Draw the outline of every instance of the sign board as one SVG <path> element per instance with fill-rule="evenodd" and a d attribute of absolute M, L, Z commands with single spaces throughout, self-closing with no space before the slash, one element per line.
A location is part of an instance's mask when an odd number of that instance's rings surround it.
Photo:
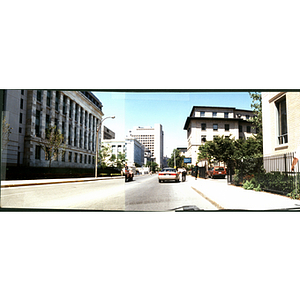
<path fill-rule="evenodd" d="M 184 158 L 184 163 L 191 163 L 192 161 L 192 159 L 190 158 Z"/>

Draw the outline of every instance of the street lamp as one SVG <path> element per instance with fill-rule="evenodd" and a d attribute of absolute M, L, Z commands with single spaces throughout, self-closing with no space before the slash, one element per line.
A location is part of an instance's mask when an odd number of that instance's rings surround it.
<path fill-rule="evenodd" d="M 116 117 L 114 116 L 110 116 L 112 117 L 107 117 L 102 120 L 100 120 L 100 123 L 96 131 L 96 151 L 95 168 L 95 177 L 97 177 L 97 168 L 98 156 L 98 152 L 99 146 L 98 148 L 99 131 L 101 130 L 102 124 L 103 123 L 105 119 L 111 118 L 113 119 Z M 101 146 L 101 135 L 100 137 L 100 148 Z M 101 160 L 100 163 L 101 165 Z"/>

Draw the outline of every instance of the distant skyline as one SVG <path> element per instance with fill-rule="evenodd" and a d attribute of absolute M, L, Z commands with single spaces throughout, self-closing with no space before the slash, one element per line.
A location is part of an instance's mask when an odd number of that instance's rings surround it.
<path fill-rule="evenodd" d="M 115 115 L 116 119 L 107 119 L 103 124 L 116 133 L 116 140 L 123 140 L 130 130 L 135 126 L 148 127 L 146 126 L 154 127 L 155 122 L 163 125 L 164 137 L 164 156 L 170 157 L 173 150 L 178 147 L 187 147 L 187 143 L 186 130 L 183 129 L 186 119 L 190 114 L 193 106 L 234 107 L 238 109 L 242 109 L 251 110 L 251 106 L 252 100 L 248 92 L 153 92 L 141 93 L 123 92 L 93 92 L 103 104 L 104 117 Z"/>

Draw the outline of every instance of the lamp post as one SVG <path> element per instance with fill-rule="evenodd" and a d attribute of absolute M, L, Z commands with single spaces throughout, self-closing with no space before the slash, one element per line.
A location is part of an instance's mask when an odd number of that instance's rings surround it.
<path fill-rule="evenodd" d="M 100 123 L 96 131 L 96 151 L 95 168 L 95 177 L 97 177 L 97 170 L 98 154 L 99 144 L 98 146 L 99 132 L 101 130 L 102 124 L 103 123 L 105 119 L 111 118 L 113 119 L 116 117 L 114 116 L 110 116 L 112 117 L 107 117 L 102 120 L 100 120 Z M 101 146 L 101 135 L 100 137 L 100 148 Z M 101 165 L 101 160 L 100 163 Z"/>

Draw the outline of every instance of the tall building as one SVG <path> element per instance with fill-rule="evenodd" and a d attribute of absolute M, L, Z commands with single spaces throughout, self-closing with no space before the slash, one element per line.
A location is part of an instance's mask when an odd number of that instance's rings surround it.
<path fill-rule="evenodd" d="M 44 167 L 50 165 L 40 145 L 40 143 L 45 136 L 46 129 L 55 125 L 61 132 L 64 136 L 67 146 L 66 151 L 57 157 L 51 164 L 52 167 L 63 167 L 94 168 L 96 144 L 96 129 L 103 116 L 102 107 L 102 102 L 90 92 L 86 91 L 64 91 L 42 90 L 4 90 L 3 101 L 3 113 L 7 122 L 12 128 L 8 143 L 3 152 L 2 161 L 6 166 Z"/>
<path fill-rule="evenodd" d="M 164 167 L 163 166 L 163 157 L 164 137 L 164 133 L 161 124 L 154 124 L 154 127 L 134 127 L 130 132 L 129 130 L 129 135 L 135 138 L 148 149 L 151 151 L 151 159 L 157 163 L 160 168 Z"/>
<path fill-rule="evenodd" d="M 105 126 L 102 126 L 102 134 L 103 140 L 108 140 L 115 139 L 115 132 L 114 132 Z"/>
<path fill-rule="evenodd" d="M 198 147 L 208 141 L 212 141 L 215 136 L 230 136 L 235 139 L 244 138 L 246 139 L 257 132 L 252 127 L 251 118 L 253 115 L 253 111 L 249 110 L 242 110 L 231 107 L 220 107 L 198 106 L 193 106 L 190 116 L 187 118 L 184 126 L 184 130 L 187 130 L 187 151 L 185 156 L 193 159 L 191 164 L 197 164 L 197 159 Z"/>

